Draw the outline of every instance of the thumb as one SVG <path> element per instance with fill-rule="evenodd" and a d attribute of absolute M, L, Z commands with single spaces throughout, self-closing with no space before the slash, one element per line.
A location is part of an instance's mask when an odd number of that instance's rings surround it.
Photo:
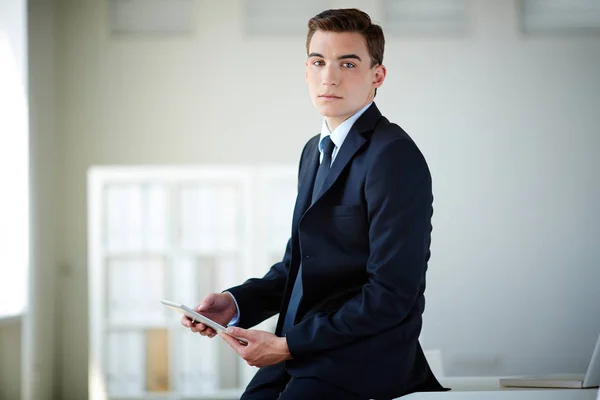
<path fill-rule="evenodd" d="M 215 297 L 212 293 L 203 299 L 201 303 L 197 306 L 196 311 L 207 311 L 212 307 L 214 306 L 215 301 Z"/>
<path fill-rule="evenodd" d="M 248 330 L 242 328 L 229 326 L 225 331 L 228 335 L 240 338 L 243 338 L 248 339 Z"/>

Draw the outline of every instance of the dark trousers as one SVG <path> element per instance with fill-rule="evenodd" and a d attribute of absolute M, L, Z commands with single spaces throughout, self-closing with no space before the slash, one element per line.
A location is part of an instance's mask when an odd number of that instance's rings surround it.
<path fill-rule="evenodd" d="M 295 378 L 290 376 L 286 371 L 283 362 L 275 365 L 261 368 L 256 374 L 249 384 L 240 400 L 304 400 L 308 399 L 367 400 L 355 394 L 347 391 L 343 388 L 335 386 L 313 377 L 301 378 Z"/>

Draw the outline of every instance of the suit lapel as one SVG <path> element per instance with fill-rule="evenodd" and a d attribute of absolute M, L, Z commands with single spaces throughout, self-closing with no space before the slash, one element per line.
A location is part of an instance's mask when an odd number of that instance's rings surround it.
<path fill-rule="evenodd" d="M 308 209 L 311 203 L 312 194 L 312 190 L 319 162 L 318 142 L 319 138 L 318 135 L 307 150 L 307 153 L 304 160 L 303 159 L 304 168 L 301 168 L 301 173 L 299 179 L 299 184 L 298 193 L 294 209 L 293 222 L 293 228 L 292 232 L 296 232 L 297 227 L 300 220 L 305 211 Z"/>
<path fill-rule="evenodd" d="M 381 118 L 381 114 L 374 103 L 373 103 L 353 125 L 337 154 L 321 190 L 314 203 L 318 202 L 321 197 L 327 192 L 339 177 L 341 173 L 349 163 L 355 154 L 364 144 L 367 140 L 361 133 L 371 130 L 375 127 L 377 121 Z"/>
<path fill-rule="evenodd" d="M 319 194 L 314 203 L 318 202 L 321 197 L 327 192 L 339 177 L 341 173 L 349 163 L 354 155 L 364 144 L 367 140 L 361 133 L 373 130 L 378 121 L 382 117 L 380 112 L 374 102 L 355 123 L 351 129 L 338 152 L 327 177 Z M 307 150 L 299 178 L 299 188 L 293 215 L 292 232 L 297 232 L 298 226 L 301 219 L 304 214 L 311 206 L 312 192 L 315 178 L 319 163 L 319 155 L 318 146 L 319 136 L 315 137 Z"/>
<path fill-rule="evenodd" d="M 338 152 L 322 187 L 314 203 L 318 202 L 323 195 L 325 193 L 329 190 L 335 181 L 336 181 L 343 170 L 350 161 L 354 155 L 366 141 L 366 139 L 351 129 Z"/>

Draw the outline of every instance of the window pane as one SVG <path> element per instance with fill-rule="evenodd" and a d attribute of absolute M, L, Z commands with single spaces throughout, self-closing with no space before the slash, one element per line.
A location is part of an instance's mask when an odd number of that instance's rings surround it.
<path fill-rule="evenodd" d="M 0 141 L 1 145 L 0 166 L 0 179 L 2 190 L 0 197 L 0 241 L 3 249 L 0 258 L 0 271 L 2 275 L 0 282 L 0 317 L 21 314 L 25 308 L 27 296 L 27 275 L 29 260 L 29 164 L 27 102 L 24 83 L 24 73 L 21 72 L 8 36 L 0 27 Z"/>

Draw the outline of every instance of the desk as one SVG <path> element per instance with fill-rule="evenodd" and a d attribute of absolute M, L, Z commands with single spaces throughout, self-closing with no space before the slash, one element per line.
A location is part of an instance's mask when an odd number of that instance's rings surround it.
<path fill-rule="evenodd" d="M 498 382 L 499 377 L 462 377 L 458 378 L 440 378 L 439 381 L 445 387 L 453 389 L 447 392 L 421 392 L 408 395 L 401 398 L 403 400 L 499 400 L 505 399 L 510 400 L 597 400 L 598 388 L 584 389 L 553 389 L 531 388 L 515 388 L 501 387 Z"/>

